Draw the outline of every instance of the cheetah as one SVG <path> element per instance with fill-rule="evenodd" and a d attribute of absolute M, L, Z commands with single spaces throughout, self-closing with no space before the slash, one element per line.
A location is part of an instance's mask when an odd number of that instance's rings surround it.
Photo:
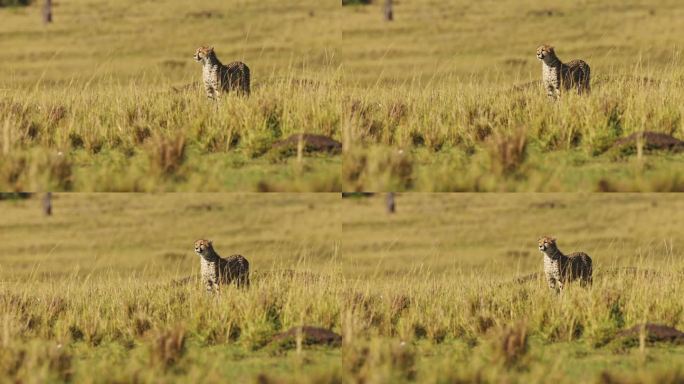
<path fill-rule="evenodd" d="M 207 97 L 214 100 L 220 99 L 222 93 L 234 90 L 239 93 L 248 96 L 250 93 L 250 71 L 247 65 L 242 62 L 236 61 L 224 66 L 216 56 L 213 47 L 208 47 L 204 46 L 197 49 L 193 59 L 203 64 L 203 80 Z"/>
<path fill-rule="evenodd" d="M 556 239 L 548 236 L 544 236 L 538 239 L 538 247 L 544 256 L 544 270 L 549 287 L 559 293 L 565 283 L 576 279 L 580 279 L 580 285 L 585 286 L 592 283 L 592 260 L 589 255 L 583 252 L 576 252 L 566 256 L 557 248 Z"/>
<path fill-rule="evenodd" d="M 229 284 L 235 281 L 238 287 L 244 287 L 249 286 L 249 262 L 241 255 L 233 255 L 226 258 L 220 257 L 215 251 L 211 241 L 202 239 L 195 242 L 195 252 L 200 258 L 201 274 L 202 280 L 208 292 L 219 291 L 219 284 Z"/>
<path fill-rule="evenodd" d="M 537 48 L 537 57 L 542 63 L 542 82 L 549 98 L 554 99 L 558 99 L 562 91 L 569 90 L 573 88 L 577 89 L 578 94 L 590 93 L 590 67 L 584 60 L 573 60 L 567 63 L 563 63 L 555 54 L 554 47 L 547 45 L 542 45 Z"/>

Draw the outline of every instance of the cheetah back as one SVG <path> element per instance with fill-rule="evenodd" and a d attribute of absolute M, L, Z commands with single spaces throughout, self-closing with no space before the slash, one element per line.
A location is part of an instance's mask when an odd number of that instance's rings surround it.
<path fill-rule="evenodd" d="M 235 281 L 239 287 L 249 285 L 249 262 L 241 255 L 231 255 L 230 257 L 219 259 L 219 280 L 224 284 L 229 284 Z"/>
<path fill-rule="evenodd" d="M 241 62 L 237 61 L 224 66 L 222 69 L 222 87 L 225 91 L 236 90 L 246 95 L 250 95 L 250 71 L 247 65 Z"/>
<path fill-rule="evenodd" d="M 593 271 L 592 260 L 590 256 L 583 252 L 576 252 L 568 255 L 568 269 L 564 272 L 569 280 L 581 279 L 579 280 L 583 283 L 591 283 Z"/>
<path fill-rule="evenodd" d="M 577 59 L 563 64 L 561 68 L 561 72 L 563 87 L 567 90 L 574 88 L 577 88 L 579 94 L 590 91 L 590 67 L 585 61 Z"/>

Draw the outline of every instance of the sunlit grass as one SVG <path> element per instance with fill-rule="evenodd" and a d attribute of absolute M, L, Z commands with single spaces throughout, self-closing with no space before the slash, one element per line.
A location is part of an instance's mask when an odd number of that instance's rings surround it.
<path fill-rule="evenodd" d="M 684 352 L 681 346 L 665 343 L 639 345 L 639 340 L 619 338 L 616 332 L 648 321 L 683 329 L 681 279 L 684 268 L 681 259 L 683 239 L 679 230 L 683 217 L 668 214 L 680 210 L 684 200 L 676 195 L 642 194 L 627 195 L 569 194 L 427 194 L 409 193 L 396 196 L 396 214 L 385 214 L 383 197 L 343 199 L 343 266 L 350 277 L 343 300 L 344 370 L 360 380 L 387 382 L 416 380 L 422 382 L 545 382 L 551 377 L 558 382 L 592 382 L 604 377 L 622 378 L 637 377 L 646 382 L 675 381 L 684 374 L 679 368 Z M 557 236 L 560 250 L 567 252 L 586 251 L 594 260 L 594 284 L 586 289 L 572 283 L 558 296 L 546 286 L 542 273 L 542 258 L 536 247 L 536 238 L 544 233 Z M 536 274 L 520 283 L 516 278 Z"/>
<path fill-rule="evenodd" d="M 273 336 L 294 326 L 312 325 L 340 332 L 340 302 L 337 295 L 344 283 L 338 266 L 340 247 L 339 194 L 173 194 L 55 194 L 52 217 L 41 216 L 39 199 L 0 202 L 3 229 L 0 236 L 7 246 L 0 257 L 0 371 L 4 378 L 26 382 L 125 382 L 194 381 L 199 380 L 249 382 L 261 375 L 267 378 L 281 378 L 295 382 L 325 380 L 340 374 L 341 349 L 320 345 L 297 350 L 271 343 Z M 225 286 L 218 297 L 207 294 L 198 278 L 200 264 L 191 246 L 198 237 L 212 239 L 217 252 L 225 256 L 239 252 L 250 261 L 251 285 L 248 290 Z"/>
<path fill-rule="evenodd" d="M 536 1 L 473 2 L 456 0 L 445 2 L 416 1 L 395 4 L 394 22 L 382 22 L 381 4 L 343 7 L 342 52 L 348 96 L 344 102 L 342 124 L 346 155 L 343 162 L 343 190 L 474 191 L 683 191 L 682 152 L 672 153 L 666 149 L 649 151 L 634 143 L 628 148 L 613 148 L 616 140 L 642 131 L 659 132 L 684 140 L 683 113 L 684 87 L 677 17 L 684 13 L 681 3 L 673 1 L 587 2 L 580 4 L 546 4 Z M 533 53 L 540 43 L 553 44 L 561 60 L 584 59 L 592 66 L 592 94 L 585 98 L 567 93 L 558 104 L 549 101 L 541 87 L 541 64 Z"/>
<path fill-rule="evenodd" d="M 1 9 L 0 74 L 0 190 L 131 191 L 340 191 L 341 158 L 334 154 L 311 154 L 295 160 L 269 151 L 275 142 L 297 133 L 321 134 L 341 140 L 339 106 L 339 59 L 331 42 L 338 40 L 334 5 L 308 1 L 294 2 L 283 8 L 278 2 L 246 2 L 219 4 L 204 2 L 187 3 L 172 0 L 158 6 L 128 2 L 80 1 L 56 5 L 53 25 L 40 24 L 38 3 L 28 7 Z M 252 95 L 248 99 L 229 95 L 216 104 L 207 99 L 201 87 L 201 66 L 191 58 L 195 48 L 206 43 L 214 46 L 218 56 L 225 64 L 238 59 L 248 64 L 252 73 Z"/>

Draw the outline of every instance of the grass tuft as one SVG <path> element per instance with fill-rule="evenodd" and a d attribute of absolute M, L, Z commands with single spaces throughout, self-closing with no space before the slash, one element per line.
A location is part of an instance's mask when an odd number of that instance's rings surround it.
<path fill-rule="evenodd" d="M 185 160 L 186 152 L 186 139 L 181 134 L 174 137 L 158 136 L 151 139 L 150 144 L 150 160 L 154 165 L 156 170 L 165 176 L 170 176 L 178 173 Z"/>

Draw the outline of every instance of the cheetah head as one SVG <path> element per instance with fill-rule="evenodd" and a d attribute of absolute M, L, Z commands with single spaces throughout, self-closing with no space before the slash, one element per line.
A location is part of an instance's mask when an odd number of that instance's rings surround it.
<path fill-rule="evenodd" d="M 193 57 L 197 62 L 201 62 L 205 60 L 208 57 L 214 54 L 214 47 L 202 46 L 197 49 L 195 54 Z"/>
<path fill-rule="evenodd" d="M 208 253 L 212 248 L 212 242 L 208 240 L 201 239 L 196 241 L 194 247 L 196 254 L 200 256 L 204 256 L 208 254 Z"/>
<path fill-rule="evenodd" d="M 556 248 L 556 239 L 549 236 L 543 236 L 538 239 L 538 247 L 541 252 L 545 253 L 549 250 Z"/>
<path fill-rule="evenodd" d="M 555 56 L 555 54 L 554 47 L 553 47 L 549 45 L 545 44 L 540 46 L 537 49 L 537 58 L 540 60 L 544 61 L 547 57 L 551 57 Z"/>

